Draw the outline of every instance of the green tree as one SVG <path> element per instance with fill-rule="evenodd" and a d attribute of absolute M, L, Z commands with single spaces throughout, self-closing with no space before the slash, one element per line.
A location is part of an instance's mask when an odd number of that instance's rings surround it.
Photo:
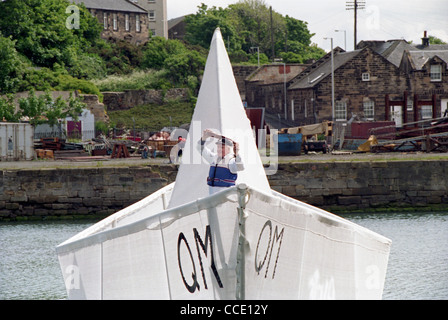
<path fill-rule="evenodd" d="M 280 56 L 287 62 L 305 62 L 309 56 L 314 56 L 325 53 L 311 49 L 311 39 L 314 35 L 309 30 L 306 22 L 287 16 L 285 17 L 269 7 L 264 0 L 242 0 L 223 9 L 214 7 L 209 8 L 204 4 L 198 7 L 198 12 L 186 18 L 186 27 L 187 31 L 186 38 L 188 42 L 208 48 L 215 28 L 220 26 L 223 38 L 227 45 L 229 54 L 233 62 L 253 61 L 250 56 L 253 47 L 258 47 L 260 52 L 272 59 Z"/>
<path fill-rule="evenodd" d="M 4 36 L 11 37 L 16 41 L 16 48 L 18 52 L 24 55 L 37 66 L 52 68 L 55 63 L 64 66 L 73 66 L 76 62 L 76 55 L 81 55 L 84 48 L 91 46 L 99 37 L 101 29 L 98 22 L 87 10 L 83 5 L 79 6 L 80 20 L 79 29 L 70 29 L 66 27 L 66 21 L 69 15 L 66 11 L 67 7 L 72 4 L 67 0 L 22 0 L 18 1 L 6 1 L 0 2 L 0 30 Z"/>
<path fill-rule="evenodd" d="M 56 125 L 60 119 L 64 119 L 67 117 L 72 117 L 76 121 L 85 106 L 78 98 L 73 98 L 72 94 L 67 102 L 60 97 L 55 100 L 54 101 L 49 91 L 37 97 L 34 90 L 30 90 L 28 97 L 19 99 L 19 110 L 17 114 L 19 118 L 25 117 L 33 125 L 47 123 L 51 126 Z"/>
<path fill-rule="evenodd" d="M 238 33 L 235 25 L 235 21 L 227 9 L 214 7 L 210 8 L 203 3 L 198 8 L 198 12 L 194 15 L 187 16 L 185 19 L 186 23 L 186 31 L 185 40 L 193 45 L 198 45 L 208 49 L 213 36 L 214 31 L 218 27 L 220 28 L 223 39 L 227 46 L 229 52 L 237 51 L 241 49 L 242 39 Z"/>
<path fill-rule="evenodd" d="M 305 46 L 311 46 L 311 38 L 316 34 L 310 32 L 308 28 L 308 23 L 288 16 L 287 14 L 285 18 L 287 33 L 287 39 L 290 41 L 295 41 L 300 43 Z"/>
<path fill-rule="evenodd" d="M 11 92 L 15 92 L 19 84 L 20 80 L 23 75 L 23 70 L 21 61 L 18 53 L 15 48 L 15 42 L 9 38 L 2 37 L 0 32 L 0 93 Z"/>
<path fill-rule="evenodd" d="M 0 121 L 4 120 L 8 122 L 16 122 L 19 120 L 19 116 L 16 112 L 16 108 L 14 102 L 14 96 L 13 94 L 9 94 L 5 96 L 7 97 L 1 97 L 0 95 Z"/>
<path fill-rule="evenodd" d="M 446 44 L 446 42 L 445 42 L 441 39 L 431 35 L 429 35 L 429 43 L 432 44 Z"/>
<path fill-rule="evenodd" d="M 237 31 L 244 39 L 242 49 L 249 53 L 251 47 L 259 47 L 260 52 L 265 53 L 268 57 L 272 59 L 272 40 L 274 40 L 274 44 L 278 42 L 284 42 L 286 27 L 285 21 L 282 15 L 272 10 L 272 24 L 271 21 L 271 10 L 264 0 L 242 0 L 237 3 L 233 4 L 228 7 L 229 13 L 234 19 Z"/>

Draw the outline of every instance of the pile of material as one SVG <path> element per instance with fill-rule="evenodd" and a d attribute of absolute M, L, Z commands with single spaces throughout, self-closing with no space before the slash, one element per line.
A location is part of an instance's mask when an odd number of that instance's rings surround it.
<path fill-rule="evenodd" d="M 35 143 L 35 147 L 36 157 L 39 159 L 52 159 L 59 160 L 67 158 L 82 157 L 90 155 L 86 152 L 85 152 L 82 144 L 71 143 L 67 143 L 65 139 L 63 139 L 56 137 L 49 138 L 42 138 L 37 142 Z"/>
<path fill-rule="evenodd" d="M 54 151 L 54 159 L 57 160 L 77 160 L 75 159 L 81 160 L 78 158 L 83 157 L 88 157 L 89 155 L 89 153 L 82 149 L 83 150 L 58 150 Z"/>

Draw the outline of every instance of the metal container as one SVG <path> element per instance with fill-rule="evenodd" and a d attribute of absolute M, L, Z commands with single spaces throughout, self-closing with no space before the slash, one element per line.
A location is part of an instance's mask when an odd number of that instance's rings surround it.
<path fill-rule="evenodd" d="M 378 128 L 386 127 L 388 128 L 380 131 L 375 131 L 379 134 L 391 133 L 395 133 L 396 129 L 395 128 L 395 121 L 378 121 L 374 122 L 352 122 L 351 127 L 351 139 L 367 139 L 371 136 L 370 130 Z"/>
<path fill-rule="evenodd" d="M 30 160 L 34 159 L 34 127 L 28 123 L 12 123 L 0 122 L 0 161 L 9 161 Z"/>
<path fill-rule="evenodd" d="M 302 134 L 279 134 L 275 136 L 279 137 L 278 138 L 278 152 L 279 156 L 296 156 L 300 155 L 302 146 Z"/>

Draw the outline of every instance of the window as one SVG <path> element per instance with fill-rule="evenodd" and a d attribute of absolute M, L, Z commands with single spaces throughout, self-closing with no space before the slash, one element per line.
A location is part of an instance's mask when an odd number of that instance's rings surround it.
<path fill-rule="evenodd" d="M 108 21 L 107 12 L 104 12 L 103 15 L 103 24 L 104 30 L 107 30 L 108 28 Z"/>
<path fill-rule="evenodd" d="M 448 117 L 448 100 L 446 99 L 442 99 L 441 112 L 442 117 Z"/>
<path fill-rule="evenodd" d="M 345 121 L 347 118 L 347 107 L 346 102 L 340 101 L 336 101 L 335 106 L 335 120 L 338 121 Z"/>
<path fill-rule="evenodd" d="M 155 21 L 156 19 L 156 15 L 154 10 L 149 10 L 149 21 Z"/>
<path fill-rule="evenodd" d="M 136 32 L 140 32 L 141 31 L 140 20 L 140 15 L 138 14 L 136 14 Z"/>
<path fill-rule="evenodd" d="M 433 118 L 432 109 L 432 105 L 424 105 L 421 107 L 422 119 L 429 119 Z"/>
<path fill-rule="evenodd" d="M 374 102 L 370 100 L 367 100 L 363 102 L 363 109 L 365 118 L 366 118 L 369 120 L 374 120 Z"/>
<path fill-rule="evenodd" d="M 152 36 L 156 36 L 156 30 L 155 29 L 151 29 L 151 34 Z"/>
<path fill-rule="evenodd" d="M 370 81 L 370 73 L 362 73 L 362 81 Z"/>
<path fill-rule="evenodd" d="M 113 13 L 113 29 L 114 31 L 118 30 L 118 18 L 116 13 Z"/>
<path fill-rule="evenodd" d="M 442 66 L 440 65 L 431 65 L 430 68 L 430 77 L 431 81 L 442 81 Z"/>
<path fill-rule="evenodd" d="M 126 31 L 130 31 L 130 27 L 129 14 L 125 14 L 125 29 Z"/>

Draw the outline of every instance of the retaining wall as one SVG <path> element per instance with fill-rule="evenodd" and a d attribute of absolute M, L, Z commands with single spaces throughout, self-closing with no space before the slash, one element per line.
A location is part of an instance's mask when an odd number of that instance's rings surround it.
<path fill-rule="evenodd" d="M 357 162 L 329 162 L 280 164 L 276 174 L 269 176 L 271 187 L 281 193 L 333 212 L 357 210 L 369 210 L 373 208 L 448 208 L 448 159 L 444 161 L 391 161 Z M 109 215 L 141 199 L 175 180 L 178 168 L 173 165 L 157 165 L 149 167 L 137 167 L 54 169 L 26 170 L 0 170 L 0 221 L 20 217 L 76 216 Z"/>

